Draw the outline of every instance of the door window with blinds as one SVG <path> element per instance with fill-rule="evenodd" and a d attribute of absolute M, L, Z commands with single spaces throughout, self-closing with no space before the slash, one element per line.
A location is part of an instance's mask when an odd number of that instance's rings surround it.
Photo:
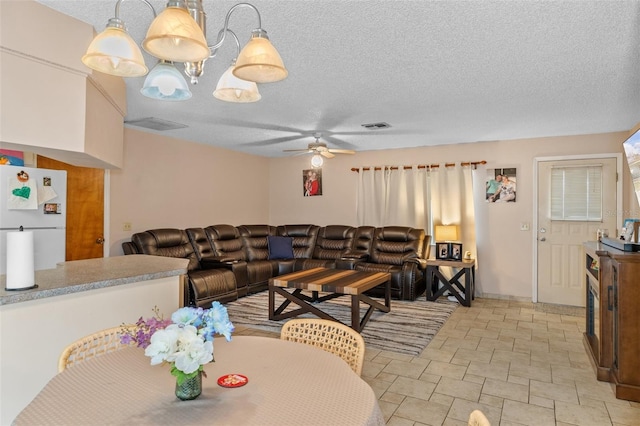
<path fill-rule="evenodd" d="M 602 164 L 585 166 L 581 165 L 575 166 L 563 166 L 553 167 L 551 171 L 551 220 L 566 221 L 602 221 L 603 212 L 602 203 Z"/>

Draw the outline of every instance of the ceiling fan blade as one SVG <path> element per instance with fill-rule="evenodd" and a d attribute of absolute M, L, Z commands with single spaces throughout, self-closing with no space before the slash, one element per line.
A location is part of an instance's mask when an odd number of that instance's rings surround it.
<path fill-rule="evenodd" d="M 335 156 L 335 155 L 328 151 L 321 151 L 320 154 L 326 158 L 334 158 Z"/>
<path fill-rule="evenodd" d="M 341 139 L 336 138 L 331 136 L 324 136 L 323 134 L 323 139 L 335 145 L 345 148 L 356 148 L 356 146 Z"/>
<path fill-rule="evenodd" d="M 345 154 L 355 154 L 355 151 L 351 150 L 343 149 L 329 149 L 328 151 L 332 153 Z"/>
<path fill-rule="evenodd" d="M 300 139 L 307 137 L 303 135 L 293 135 L 291 136 L 287 136 L 276 138 L 271 139 L 252 142 L 242 143 L 242 145 L 249 146 L 264 146 L 273 145 L 285 142 L 292 141 Z"/>
<path fill-rule="evenodd" d="M 284 152 L 312 152 L 312 150 L 310 150 L 307 148 L 305 149 L 286 149 L 282 151 Z"/>

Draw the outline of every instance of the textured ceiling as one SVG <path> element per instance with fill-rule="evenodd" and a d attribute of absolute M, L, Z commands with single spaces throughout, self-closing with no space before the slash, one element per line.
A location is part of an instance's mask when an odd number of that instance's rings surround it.
<path fill-rule="evenodd" d="M 313 141 L 313 133 L 320 132 L 330 148 L 368 150 L 630 130 L 640 119 L 640 1 L 325 1 L 264 0 L 252 2 L 261 12 L 262 25 L 279 51 L 290 74 L 281 82 L 258 85 L 263 100 L 252 104 L 233 104 L 219 101 L 210 94 L 235 53 L 235 43 L 227 40 L 216 57 L 207 61 L 201 82 L 193 88 L 193 99 L 182 102 L 165 102 L 148 99 L 139 93 L 145 77 L 127 79 L 128 121 L 151 117 L 185 124 L 186 128 L 156 133 L 264 156 L 284 156 L 283 149 L 304 148 Z M 39 0 L 44 4 L 93 25 L 99 33 L 114 14 L 115 0 Z M 120 13 L 134 39 L 141 42 L 153 15 L 142 2 L 124 1 Z M 204 0 L 209 44 L 213 44 L 228 9 L 238 2 Z M 231 16 L 230 25 L 244 45 L 257 22 L 256 16 L 249 8 L 240 8 Z M 393 127 L 382 130 L 366 130 L 362 124 L 384 121 Z M 158 13 L 166 2 L 151 0 Z M 157 62 L 145 53 L 148 68 Z"/>

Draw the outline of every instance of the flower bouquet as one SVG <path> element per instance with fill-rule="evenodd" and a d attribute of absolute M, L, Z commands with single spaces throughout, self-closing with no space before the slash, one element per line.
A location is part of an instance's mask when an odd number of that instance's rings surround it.
<path fill-rule="evenodd" d="M 186 381 L 202 374 L 206 375 L 203 370 L 203 365 L 214 360 L 213 353 L 213 340 L 214 334 L 223 335 L 229 342 L 234 328 L 228 316 L 226 308 L 218 302 L 213 302 L 210 309 L 190 307 L 180 308 L 172 314 L 170 320 L 165 320 L 159 315 L 157 307 L 154 309 L 155 317 L 147 319 L 140 318 L 134 327 L 123 326 L 121 341 L 124 345 L 134 343 L 138 346 L 145 349 L 145 355 L 151 357 L 151 365 L 157 365 L 165 362 L 171 364 L 171 374 L 177 378 L 177 385 L 180 386 Z"/>

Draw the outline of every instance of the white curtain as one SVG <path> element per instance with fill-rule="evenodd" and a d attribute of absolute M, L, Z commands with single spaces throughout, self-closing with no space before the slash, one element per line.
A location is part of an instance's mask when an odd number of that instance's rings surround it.
<path fill-rule="evenodd" d="M 471 167 L 457 165 L 450 167 L 441 167 L 432 170 L 431 175 L 432 204 L 431 209 L 433 223 L 448 225 L 453 224 L 461 226 L 459 239 L 463 245 L 463 250 L 471 252 L 472 257 L 476 258 L 476 238 L 473 185 L 474 175 Z"/>
<path fill-rule="evenodd" d="M 430 207 L 429 184 L 429 177 L 427 169 L 419 169 L 415 167 L 405 170 L 401 168 L 391 170 L 391 167 L 383 167 L 375 171 L 373 166 L 368 170 L 359 169 L 359 175 L 357 195 L 357 216 L 359 225 L 382 226 L 398 225 L 426 229 L 430 229 L 429 214 Z"/>
<path fill-rule="evenodd" d="M 381 167 L 377 171 L 373 166 L 367 170 L 359 169 L 357 211 L 358 225 L 385 226 L 398 225 L 424 229 L 430 235 L 434 224 L 455 224 L 460 226 L 463 251 L 469 250 L 475 258 L 476 253 L 474 204 L 473 199 L 473 179 L 471 167 L 457 165 L 450 167 L 441 167 L 430 169 L 414 166 L 410 169 Z"/>

